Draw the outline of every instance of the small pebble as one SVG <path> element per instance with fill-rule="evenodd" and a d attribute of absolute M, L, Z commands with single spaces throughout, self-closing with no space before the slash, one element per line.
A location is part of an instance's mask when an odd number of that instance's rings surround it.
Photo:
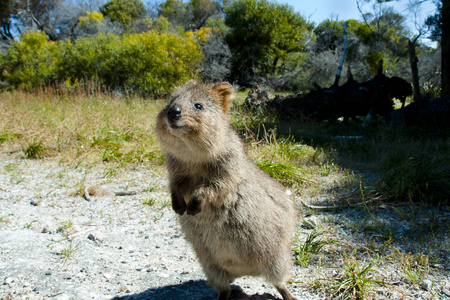
<path fill-rule="evenodd" d="M 91 233 L 88 235 L 88 239 L 92 241 L 101 242 L 103 241 L 103 238 L 100 234 L 96 233 L 96 234 Z"/>
<path fill-rule="evenodd" d="M 446 288 L 445 287 L 442 291 L 442 293 L 448 297 L 450 297 L 450 290 Z"/>
<path fill-rule="evenodd" d="M 423 280 L 420 284 L 420 287 L 424 290 L 428 291 L 431 290 L 433 284 L 431 280 L 425 279 L 427 280 Z"/>
<path fill-rule="evenodd" d="M 33 206 L 39 206 L 41 201 L 34 199 L 32 200 L 31 200 L 30 204 Z"/>
<path fill-rule="evenodd" d="M 53 228 L 52 228 L 48 225 L 47 225 L 42 229 L 42 233 L 51 233 L 53 232 Z"/>

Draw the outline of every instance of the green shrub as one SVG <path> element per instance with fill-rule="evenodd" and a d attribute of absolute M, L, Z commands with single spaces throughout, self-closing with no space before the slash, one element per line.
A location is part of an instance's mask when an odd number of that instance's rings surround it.
<path fill-rule="evenodd" d="M 193 38 L 187 36 L 183 37 L 170 33 L 159 34 L 153 31 L 139 34 L 128 34 L 120 37 L 110 34 L 101 34 L 78 40 L 73 44 L 68 44 L 67 51 L 62 63 L 63 77 L 80 79 L 87 78 L 94 78 L 100 83 L 112 88 L 122 88 L 128 91 L 140 92 L 146 94 L 161 95 L 169 92 L 176 86 L 196 76 L 198 72 L 197 67 L 203 57 L 198 45 Z"/>
<path fill-rule="evenodd" d="M 51 82 L 56 80 L 56 71 L 58 67 L 58 60 L 61 43 L 49 42 L 45 33 L 39 32 L 26 31 L 21 35 L 20 40 L 15 41 L 11 44 L 3 58 L 1 66 L 3 79 L 12 85 L 20 88 L 27 89 L 35 87 L 44 82 Z"/>
<path fill-rule="evenodd" d="M 37 87 L 41 84 L 51 84 L 57 82 L 64 82 L 66 86 L 72 88 L 82 82 L 91 82 L 113 89 L 121 89 L 127 92 L 160 95 L 168 93 L 176 86 L 197 76 L 203 55 L 193 33 L 182 34 L 149 32 L 119 36 L 101 33 L 74 41 L 48 42 L 45 34 L 41 32 L 29 32 L 23 34 L 19 41 L 13 42 L 5 55 L 0 61 L 1 70 L 3 74 L 2 78 L 14 86 L 28 89 Z"/>
<path fill-rule="evenodd" d="M 423 200 L 427 202 L 437 202 L 442 201 L 447 202 L 450 197 L 450 177 L 449 162 L 446 158 L 423 156 L 413 156 L 403 159 L 397 156 L 390 159 L 383 170 L 381 182 L 379 188 L 381 192 L 393 200 Z"/>

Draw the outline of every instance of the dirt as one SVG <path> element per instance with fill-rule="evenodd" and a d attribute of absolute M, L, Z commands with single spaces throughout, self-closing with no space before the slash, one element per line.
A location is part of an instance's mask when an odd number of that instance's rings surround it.
<path fill-rule="evenodd" d="M 18 155 L 3 155 L 0 159 L 0 299 L 216 299 L 217 293 L 207 283 L 190 245 L 184 239 L 175 215 L 170 206 L 165 170 L 160 167 L 143 166 L 118 168 L 104 165 L 92 167 L 73 166 L 49 160 L 25 160 Z M 450 289 L 449 266 L 444 264 L 430 279 L 433 284 L 428 291 L 418 285 L 397 284 L 394 289 L 379 286 L 377 294 L 389 299 L 418 298 L 426 299 L 432 294 L 441 299 L 450 299 L 445 293 Z M 323 299 L 329 297 L 321 289 L 315 290 L 307 282 L 321 275 L 320 266 L 317 262 L 306 266 L 292 265 L 292 282 L 287 286 L 298 299 Z M 232 284 L 232 299 L 281 299 L 276 290 L 261 278 L 244 277 L 237 280 Z M 81 196 L 84 187 L 98 187 L 97 194 L 90 195 L 90 202 Z M 395 266 L 384 271 L 395 275 L 385 276 L 393 281 L 397 270 Z M 135 195 L 117 196 L 114 192 L 135 192 Z M 321 215 L 312 215 L 305 219 L 315 222 Z M 335 235 L 351 234 L 336 228 Z M 334 260 L 330 250 L 330 257 L 323 260 Z M 329 272 L 337 272 L 336 268 L 330 268 Z M 305 221 L 300 218 L 299 227 Z"/>

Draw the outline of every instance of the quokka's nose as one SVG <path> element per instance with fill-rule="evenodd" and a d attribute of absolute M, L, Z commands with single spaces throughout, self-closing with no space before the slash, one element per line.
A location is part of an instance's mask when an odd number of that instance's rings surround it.
<path fill-rule="evenodd" d="M 170 107 L 167 113 L 168 117 L 170 121 L 174 121 L 179 119 L 181 117 L 182 113 L 181 109 L 177 106 Z"/>

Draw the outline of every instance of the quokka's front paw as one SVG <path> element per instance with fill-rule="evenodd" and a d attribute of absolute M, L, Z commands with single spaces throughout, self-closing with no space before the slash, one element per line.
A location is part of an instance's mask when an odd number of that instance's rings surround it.
<path fill-rule="evenodd" d="M 195 215 L 201 212 L 202 208 L 201 206 L 202 202 L 202 200 L 200 196 L 193 196 L 187 206 L 187 214 L 190 215 Z"/>
<path fill-rule="evenodd" d="M 172 207 L 175 212 L 180 215 L 182 215 L 185 213 L 186 209 L 186 203 L 185 203 L 183 195 L 177 191 L 173 191 L 171 195 L 172 197 Z"/>

